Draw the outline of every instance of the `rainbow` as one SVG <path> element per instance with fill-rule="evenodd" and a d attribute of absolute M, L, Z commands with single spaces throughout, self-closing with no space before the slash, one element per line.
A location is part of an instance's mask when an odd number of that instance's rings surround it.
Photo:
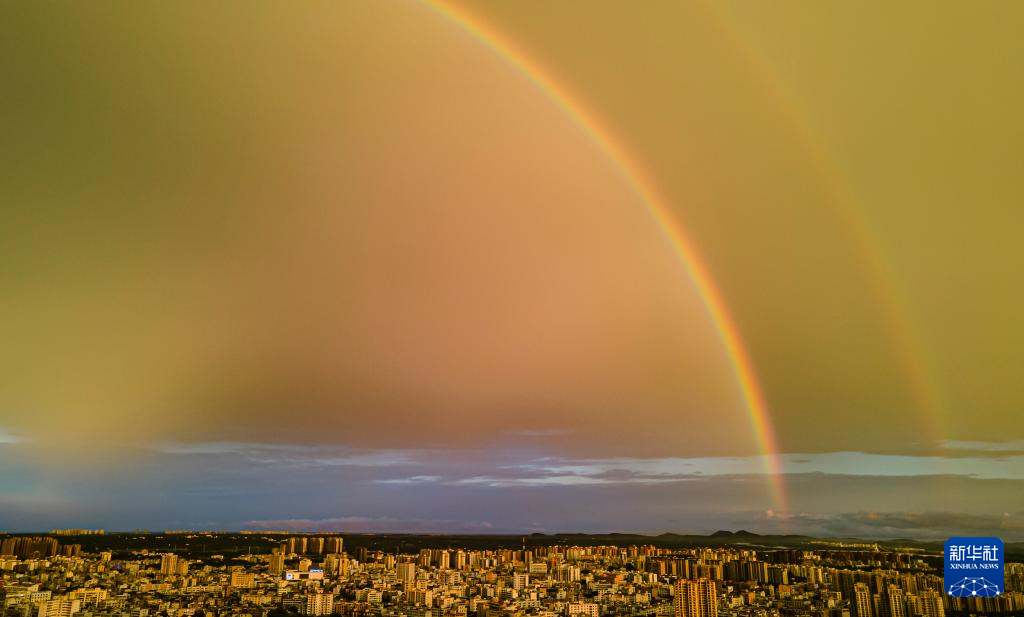
<path fill-rule="evenodd" d="M 555 81 L 546 70 L 499 32 L 474 16 L 441 0 L 424 0 L 426 5 L 453 22 L 496 53 L 527 78 L 568 114 L 617 167 L 635 189 L 692 280 L 717 332 L 732 366 L 739 391 L 742 395 L 754 436 L 762 456 L 764 471 L 768 478 L 775 510 L 788 511 L 788 505 L 776 439 L 765 398 L 749 352 L 744 343 L 739 330 L 707 266 L 701 259 L 686 231 L 673 215 L 651 181 L 628 151 L 596 118 L 594 113 Z"/>
<path fill-rule="evenodd" d="M 911 316 L 913 312 L 910 301 L 895 283 L 896 276 L 887 265 L 884 250 L 869 232 L 869 227 L 857 205 L 852 187 L 843 175 L 836 160 L 821 143 L 807 118 L 811 117 L 791 89 L 785 88 L 783 81 L 760 53 L 730 24 L 722 4 L 706 3 L 707 14 L 718 27 L 718 31 L 753 69 L 752 74 L 763 79 L 766 92 L 775 99 L 777 110 L 785 117 L 797 140 L 808 155 L 808 160 L 815 166 L 814 170 L 829 190 L 830 205 L 841 218 L 878 299 L 883 325 L 886 329 L 891 348 L 900 366 L 918 415 L 927 444 L 934 448 L 944 440 L 942 425 L 947 410 L 940 395 L 941 391 L 925 353 L 918 351 L 925 348 L 923 337 Z"/>

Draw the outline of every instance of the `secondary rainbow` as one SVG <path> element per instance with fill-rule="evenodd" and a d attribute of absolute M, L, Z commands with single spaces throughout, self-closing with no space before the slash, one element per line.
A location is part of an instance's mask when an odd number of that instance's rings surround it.
<path fill-rule="evenodd" d="M 829 203 L 841 218 L 874 289 L 893 351 L 900 364 L 921 423 L 927 445 L 933 448 L 945 440 L 946 433 L 943 429 L 946 407 L 927 355 L 921 334 L 914 319 L 910 301 L 895 282 L 896 278 L 890 270 L 883 248 L 869 230 L 869 226 L 856 202 L 853 187 L 841 171 L 837 159 L 822 144 L 808 119 L 814 115 L 807 112 L 792 89 L 784 86 L 785 82 L 764 56 L 731 24 L 724 5 L 712 2 L 704 4 L 718 31 L 754 70 L 750 73 L 761 79 L 766 92 L 775 99 L 777 109 L 786 119 L 796 138 L 808 155 L 808 159 L 828 190 L 826 195 Z"/>
<path fill-rule="evenodd" d="M 675 218 L 653 184 L 630 154 L 582 103 L 556 82 L 538 63 L 495 30 L 474 16 L 441 0 L 424 0 L 427 5 L 459 26 L 503 58 L 548 96 L 571 117 L 620 170 L 637 192 L 660 228 L 666 236 L 691 279 L 719 335 L 726 353 L 733 367 L 736 381 L 743 398 L 754 436 L 762 455 L 764 471 L 767 475 L 775 508 L 784 511 L 789 510 L 777 444 L 767 405 L 749 353 L 744 344 L 738 328 L 707 267 L 700 258 L 684 228 Z"/>

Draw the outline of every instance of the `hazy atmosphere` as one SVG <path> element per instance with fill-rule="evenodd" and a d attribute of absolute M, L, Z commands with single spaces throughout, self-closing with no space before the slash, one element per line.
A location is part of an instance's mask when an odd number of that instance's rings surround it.
<path fill-rule="evenodd" d="M 727 529 L 840 536 L 935 539 L 958 535 L 1024 540 L 1024 307 L 1021 185 L 1023 4 L 848 5 L 651 2 L 639 11 L 617 2 L 435 2 L 387 2 L 211 4 L 8 4 L 0 8 L 0 127 L 0 531 L 21 532 L 61 527 L 382 532 L 704 532 Z"/>

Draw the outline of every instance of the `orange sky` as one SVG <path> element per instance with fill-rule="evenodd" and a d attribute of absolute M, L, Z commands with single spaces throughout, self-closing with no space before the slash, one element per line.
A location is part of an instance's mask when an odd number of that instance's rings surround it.
<path fill-rule="evenodd" d="M 256 6 L 242 18 L 230 8 L 182 4 L 109 12 L 97 6 L 3 8 L 11 89 L 0 108 L 13 121 L 3 159 L 0 292 L 0 455 L 31 463 L 0 476 L 10 518 L 60 498 L 87 513 L 98 504 L 68 488 L 72 468 L 96 469 L 101 496 L 126 485 L 151 486 L 150 468 L 171 469 L 170 484 L 204 468 L 163 459 L 213 457 L 207 465 L 273 464 L 284 450 L 289 465 L 358 468 L 337 482 L 382 502 L 390 481 L 424 476 L 455 491 L 535 490 L 541 512 L 546 482 L 576 490 L 669 490 L 679 496 L 678 516 L 650 494 L 651 518 L 619 516 L 586 524 L 647 529 L 710 525 L 717 503 L 730 517 L 751 516 L 777 506 L 765 488 L 759 449 L 728 358 L 695 286 L 626 174 L 530 76 L 440 13 L 420 4 Z M 732 312 L 766 393 L 797 513 L 836 517 L 859 503 L 878 510 L 946 510 L 923 490 L 903 506 L 871 492 L 866 477 L 886 467 L 904 484 L 938 467 L 945 489 L 975 496 L 980 512 L 1021 512 L 1018 467 L 1024 433 L 1014 418 L 1024 393 L 1017 385 L 1024 299 L 1015 285 L 1020 188 L 1009 163 L 1020 140 L 1020 85 L 1009 78 L 1020 49 L 1004 7 L 942 8 L 927 16 L 876 7 L 765 13 L 746 5 L 653 3 L 640 12 L 622 5 L 520 2 L 464 5 L 536 61 L 642 165 L 690 235 Z M 394 516 L 391 509 L 362 513 L 323 503 L 323 513 L 266 513 L 267 519 Z M 812 474 L 841 474 L 830 486 L 861 498 L 828 503 Z M 687 468 L 738 484 L 695 488 Z M 206 503 L 225 525 L 240 525 L 241 514 Z M 350 453 L 384 457 L 375 465 L 351 464 Z M 140 466 L 137 476 L 114 471 L 126 459 Z"/>

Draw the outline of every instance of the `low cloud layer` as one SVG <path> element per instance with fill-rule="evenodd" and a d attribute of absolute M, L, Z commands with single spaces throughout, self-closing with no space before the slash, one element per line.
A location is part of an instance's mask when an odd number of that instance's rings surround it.
<path fill-rule="evenodd" d="M 978 536 L 994 536 L 1006 539 L 1018 539 L 1024 537 L 1024 511 L 996 514 L 968 514 L 949 511 L 929 512 L 863 512 L 820 514 L 805 513 L 783 514 L 772 512 L 762 514 L 749 519 L 750 524 L 765 529 L 790 529 L 802 534 L 835 537 L 932 539 L 941 540 L 957 535 Z"/>
<path fill-rule="evenodd" d="M 0 517 L 11 532 L 86 525 L 109 529 L 152 528 L 261 529 L 390 532 L 608 532 L 708 532 L 741 527 L 764 533 L 801 533 L 835 536 L 934 538 L 948 532 L 992 532 L 1007 540 L 1024 536 L 1017 513 L 1024 511 L 1024 483 L 1016 457 L 911 457 L 856 453 L 795 454 L 783 456 L 788 509 L 775 504 L 762 457 L 572 459 L 536 449 L 376 449 L 300 444 L 203 442 L 158 444 L 130 453 L 131 465 L 116 465 L 98 474 L 87 468 L 50 470 L 30 464 L 30 443 L 0 444 Z M 860 513 L 870 503 L 876 513 Z"/>
<path fill-rule="evenodd" d="M 411 533 L 485 533 L 494 531 L 494 526 L 486 521 L 437 520 L 408 518 L 373 517 L 351 516 L 319 519 L 284 519 L 244 521 L 241 528 L 249 530 L 327 532 L 374 533 L 402 532 Z"/>

